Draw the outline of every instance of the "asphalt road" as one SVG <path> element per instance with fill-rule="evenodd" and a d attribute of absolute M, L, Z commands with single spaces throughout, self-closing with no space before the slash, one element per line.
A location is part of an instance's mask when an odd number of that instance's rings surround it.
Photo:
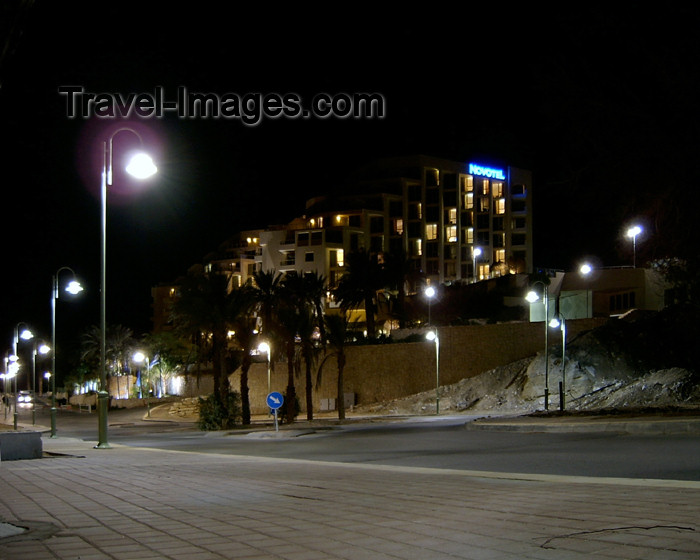
<path fill-rule="evenodd" d="M 169 422 L 141 422 L 138 415 L 128 411 L 114 411 L 110 413 L 109 443 L 114 444 L 203 453 L 214 453 L 327 461 L 482 471 L 604 477 L 666 479 L 700 481 L 700 435 L 630 435 L 610 433 L 534 433 L 467 430 L 464 424 L 475 417 L 464 416 L 426 417 L 389 422 L 355 423 L 338 426 L 323 426 L 313 429 L 280 430 L 279 435 L 271 426 L 262 431 L 201 432 L 194 425 Z M 81 414 L 59 411 L 57 426 L 60 436 L 75 437 L 94 442 L 97 438 L 97 418 L 95 414 Z M 38 410 L 37 424 L 48 425 L 48 410 Z M 31 412 L 20 411 L 21 422 L 31 422 Z"/>

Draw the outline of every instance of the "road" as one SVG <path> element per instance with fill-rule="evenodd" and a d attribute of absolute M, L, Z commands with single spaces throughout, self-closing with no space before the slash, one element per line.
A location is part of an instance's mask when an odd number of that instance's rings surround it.
<path fill-rule="evenodd" d="M 466 430 L 464 424 L 475 417 L 463 416 L 425 417 L 389 422 L 371 422 L 293 430 L 294 437 L 277 437 L 273 427 L 260 431 L 201 432 L 195 426 L 170 422 L 142 422 L 132 411 L 110 411 L 109 442 L 113 444 L 183 451 L 326 461 L 481 471 L 602 477 L 665 479 L 700 481 L 700 435 L 628 435 L 613 433 L 533 433 Z M 58 419 L 59 435 L 96 441 L 97 419 L 96 414 L 60 412 Z M 48 425 L 48 412 L 37 410 L 37 424 Z M 20 411 L 21 422 L 31 421 L 31 412 Z"/>

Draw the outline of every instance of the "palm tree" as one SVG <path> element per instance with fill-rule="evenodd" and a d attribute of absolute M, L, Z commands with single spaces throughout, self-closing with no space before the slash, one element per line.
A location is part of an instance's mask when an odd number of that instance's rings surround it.
<path fill-rule="evenodd" d="M 331 351 L 327 353 L 318 370 L 317 384 L 320 384 L 323 366 L 329 357 L 335 357 L 337 364 L 337 407 L 339 420 L 345 419 L 344 384 L 343 372 L 346 362 L 345 345 L 347 337 L 347 318 L 343 315 L 332 314 L 334 315 L 326 315 L 325 319 L 328 345 Z"/>
<path fill-rule="evenodd" d="M 374 339 L 376 332 L 375 322 L 376 304 L 376 292 L 383 287 L 381 269 L 376 255 L 368 252 L 364 249 L 349 254 L 346 260 L 346 270 L 339 282 L 336 292 L 343 311 L 365 306 L 367 336 Z"/>
<path fill-rule="evenodd" d="M 251 353 L 255 337 L 254 331 L 256 319 L 250 314 L 255 304 L 255 295 L 253 290 L 248 287 L 234 289 L 231 293 L 231 300 L 229 306 L 229 312 L 232 322 L 232 326 L 237 340 L 242 352 L 240 384 L 242 424 L 247 425 L 251 422 L 250 402 L 248 380 L 248 374 L 251 364 Z"/>
<path fill-rule="evenodd" d="M 180 288 L 180 296 L 173 305 L 173 318 L 178 331 L 189 335 L 205 332 L 204 336 L 210 340 L 211 359 L 213 366 L 214 392 L 220 399 L 222 403 L 227 402 L 229 390 L 226 366 L 227 339 L 228 329 L 230 322 L 228 314 L 229 298 L 227 277 L 222 274 L 207 274 L 196 272 L 183 279 Z"/>
<path fill-rule="evenodd" d="M 325 344 L 326 333 L 325 332 L 325 324 L 323 318 L 323 302 L 326 296 L 328 290 L 326 277 L 315 271 L 304 275 L 303 279 L 304 285 L 304 292 L 305 296 L 314 309 L 316 323 L 319 329 L 322 344 Z"/>
<path fill-rule="evenodd" d="M 307 420 L 313 420 L 312 376 L 311 372 L 315 358 L 315 346 L 313 337 L 316 327 L 315 316 L 309 307 L 305 307 L 298 310 L 298 317 L 297 332 L 300 342 L 300 352 L 305 364 L 305 393 L 307 413 Z"/>
<path fill-rule="evenodd" d="M 108 326 L 105 337 L 105 358 L 107 369 L 107 374 L 117 378 L 117 396 L 120 397 L 119 377 L 126 371 L 129 358 L 134 347 L 135 342 L 132 330 L 121 325 Z M 101 359 L 101 331 L 99 327 L 93 326 L 83 334 L 81 342 L 81 359 L 94 363 L 99 364 Z"/>

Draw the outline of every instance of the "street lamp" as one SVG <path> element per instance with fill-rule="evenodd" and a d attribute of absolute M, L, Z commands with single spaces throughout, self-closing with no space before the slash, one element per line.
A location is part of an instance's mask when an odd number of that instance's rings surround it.
<path fill-rule="evenodd" d="M 532 285 L 542 284 L 543 288 L 544 319 L 545 331 L 545 376 L 544 399 L 544 407 L 547 411 L 549 407 L 548 373 L 549 368 L 548 351 L 548 331 L 549 305 L 548 288 L 547 284 L 542 281 L 536 281 Z M 528 302 L 533 303 L 539 300 L 539 295 L 532 289 L 525 298 Z"/>
<path fill-rule="evenodd" d="M 138 363 L 143 363 L 145 362 L 147 370 L 146 380 L 148 385 L 147 386 L 147 394 L 146 398 L 147 408 L 147 416 L 150 417 L 150 361 L 148 357 L 142 352 L 138 351 L 133 356 L 133 360 Z M 141 376 L 139 387 L 140 392 L 143 399 L 143 376 Z"/>
<path fill-rule="evenodd" d="M 436 357 L 436 415 L 439 415 L 439 400 L 440 402 L 439 389 L 440 384 L 439 375 L 439 338 L 437 329 L 427 331 L 426 335 L 426 339 L 430 341 L 434 341 L 435 345 Z"/>
<path fill-rule="evenodd" d="M 141 136 L 132 128 L 124 127 L 116 130 L 103 144 L 103 165 L 101 179 L 101 240 L 100 323 L 100 389 L 98 393 L 98 443 L 96 448 L 109 448 L 108 437 L 108 418 L 109 395 L 106 374 L 106 250 L 107 190 L 113 183 L 113 138 L 122 131 L 128 131 L 136 135 L 142 145 L 143 143 Z M 156 173 L 157 169 L 151 158 L 145 154 L 141 153 L 133 157 L 126 168 L 127 172 L 136 178 L 145 179 Z"/>
<path fill-rule="evenodd" d="M 435 297 L 436 293 L 435 289 L 431 286 L 429 286 L 425 289 L 424 294 L 428 300 L 428 325 L 432 324 L 431 323 L 431 302 L 434 297 Z"/>
<path fill-rule="evenodd" d="M 566 329 L 564 316 L 560 313 L 558 317 L 554 317 L 550 322 L 549 327 L 556 328 L 560 327 L 562 335 L 562 380 L 560 384 L 560 410 L 563 411 L 565 407 L 565 376 L 566 342 Z"/>
<path fill-rule="evenodd" d="M 19 372 L 19 365 L 18 344 L 20 338 L 26 341 L 31 340 L 34 336 L 25 323 L 19 322 L 14 329 L 13 346 L 16 368 L 14 379 L 14 429 L 17 429 L 18 416 L 17 407 L 17 375 Z M 26 327 L 20 332 L 19 329 L 22 324 Z"/>
<path fill-rule="evenodd" d="M 271 358 L 270 354 L 271 352 L 271 348 L 268 342 L 261 342 L 258 347 L 258 351 L 261 352 L 266 353 L 267 357 L 267 394 L 269 395 L 271 391 Z"/>
<path fill-rule="evenodd" d="M 632 238 L 633 242 L 633 268 L 636 268 L 636 239 L 638 235 L 643 231 L 640 226 L 635 225 L 629 228 L 626 233 L 626 236 Z"/>
<path fill-rule="evenodd" d="M 60 267 L 52 278 L 51 318 L 52 324 L 52 375 L 50 376 L 51 386 L 51 409 L 50 413 L 51 421 L 51 438 L 56 438 L 56 416 L 57 412 L 56 405 L 56 392 L 55 388 L 56 382 L 56 356 L 57 352 L 56 337 L 56 303 L 59 298 L 59 276 L 61 272 L 65 270 L 72 273 L 73 277 L 64 290 L 72 295 L 76 295 L 84 289 L 76 279 L 75 272 L 69 267 Z"/>
<path fill-rule="evenodd" d="M 43 342 L 40 344 L 37 342 L 34 346 L 32 354 L 32 385 L 31 389 L 32 393 L 32 424 L 35 425 L 36 417 L 35 407 L 36 401 L 36 359 L 37 353 L 44 355 L 50 352 L 51 348 Z"/>
<path fill-rule="evenodd" d="M 478 282 L 477 281 L 477 270 L 476 263 L 477 257 L 479 257 L 482 253 L 482 249 L 478 247 L 474 247 L 472 250 L 473 262 L 473 269 L 474 283 Z"/>

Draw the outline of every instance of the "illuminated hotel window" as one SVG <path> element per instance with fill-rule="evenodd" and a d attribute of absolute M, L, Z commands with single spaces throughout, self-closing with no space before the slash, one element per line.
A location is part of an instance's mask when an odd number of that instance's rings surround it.
<path fill-rule="evenodd" d="M 503 183 L 499 182 L 494 182 L 492 186 L 493 196 L 495 198 L 499 198 L 503 197 Z"/>
<path fill-rule="evenodd" d="M 457 241 L 457 226 L 455 225 L 451 225 L 446 227 L 446 237 L 448 241 L 453 243 Z"/>
<path fill-rule="evenodd" d="M 494 252 L 494 258 L 495 262 L 505 263 L 505 250 L 503 249 L 499 249 L 495 251 Z"/>
<path fill-rule="evenodd" d="M 469 209 L 473 208 L 474 204 L 473 202 L 474 198 L 473 197 L 473 193 L 468 193 L 464 195 L 464 201 L 463 199 L 464 208 Z"/>
<path fill-rule="evenodd" d="M 426 236 L 427 240 L 433 240 L 437 239 L 437 234 L 438 228 L 437 224 L 433 223 L 431 224 L 426 224 Z"/>
<path fill-rule="evenodd" d="M 448 223 L 452 224 L 456 224 L 457 222 L 457 209 L 455 208 L 449 208 L 448 211 Z"/>
<path fill-rule="evenodd" d="M 393 232 L 399 235 L 402 235 L 404 230 L 404 226 L 403 219 L 394 219 L 393 222 Z"/>
<path fill-rule="evenodd" d="M 422 240 L 420 239 L 414 239 L 411 243 L 411 256 L 421 256 L 422 254 Z"/>
<path fill-rule="evenodd" d="M 330 250 L 330 267 L 340 267 L 344 266 L 344 252 L 342 248 L 337 250 Z"/>
<path fill-rule="evenodd" d="M 465 240 L 467 244 L 473 244 L 474 242 L 474 228 L 467 228 L 466 231 Z"/>
<path fill-rule="evenodd" d="M 494 209 L 496 214 L 504 214 L 505 212 L 505 199 L 503 198 L 499 198 L 494 201 L 495 203 L 495 209 Z"/>
<path fill-rule="evenodd" d="M 479 199 L 479 211 L 484 212 L 488 212 L 489 210 L 489 199 L 485 197 Z"/>
<path fill-rule="evenodd" d="M 422 219 L 422 207 L 421 203 L 411 203 L 408 207 L 408 219 Z"/>
<path fill-rule="evenodd" d="M 473 190 L 473 176 L 469 175 L 468 176 L 462 177 L 462 192 L 466 193 L 468 192 L 472 192 Z"/>
<path fill-rule="evenodd" d="M 482 180 L 481 189 L 481 194 L 484 195 L 488 195 L 490 191 L 489 186 L 490 188 L 490 183 L 488 179 L 484 179 Z"/>

